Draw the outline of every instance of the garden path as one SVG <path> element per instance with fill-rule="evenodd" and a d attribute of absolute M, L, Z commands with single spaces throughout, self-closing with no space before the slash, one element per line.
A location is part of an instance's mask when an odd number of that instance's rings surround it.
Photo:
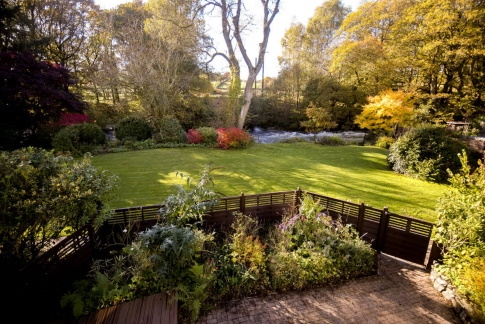
<path fill-rule="evenodd" d="M 283 294 L 273 294 L 263 297 L 247 298 L 242 300 L 230 302 L 222 308 L 213 311 L 198 320 L 197 324 L 228 324 L 325 323 L 393 323 L 410 323 L 414 324 L 423 323 L 462 323 L 451 308 L 451 303 L 444 299 L 432 286 L 429 276 L 424 267 L 395 258 L 381 253 L 379 260 L 379 274 L 375 276 L 351 280 L 340 284 L 331 285 L 321 288 Z"/>

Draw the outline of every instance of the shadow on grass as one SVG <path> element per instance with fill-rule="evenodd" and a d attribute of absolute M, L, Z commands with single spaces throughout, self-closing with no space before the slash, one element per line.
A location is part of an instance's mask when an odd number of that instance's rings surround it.
<path fill-rule="evenodd" d="M 175 192 L 174 184 L 184 185 L 186 181 L 175 176 L 175 171 L 180 171 L 198 179 L 198 175 L 205 165 L 211 163 L 216 169 L 213 174 L 215 185 L 214 190 L 228 196 L 278 191 L 293 190 L 300 186 L 303 190 L 311 191 L 337 198 L 366 203 L 377 208 L 388 206 L 393 212 L 415 216 L 422 214 L 426 220 L 434 220 L 434 210 L 438 197 L 446 187 L 402 176 L 393 172 L 387 165 L 387 150 L 373 147 L 352 146 L 334 147 L 317 145 L 310 143 L 278 143 L 274 144 L 255 144 L 247 149 L 225 151 L 216 149 L 194 148 L 161 149 L 121 153 L 93 157 L 93 164 L 121 177 L 120 189 L 115 200 L 111 202 L 111 207 L 126 207 L 161 203 L 167 196 Z"/>

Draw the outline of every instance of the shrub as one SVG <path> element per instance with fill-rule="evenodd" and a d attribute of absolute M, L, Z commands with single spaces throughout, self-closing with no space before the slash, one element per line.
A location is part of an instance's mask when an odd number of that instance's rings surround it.
<path fill-rule="evenodd" d="M 173 117 L 166 117 L 162 119 L 160 129 L 160 141 L 164 143 L 185 143 L 186 139 L 185 132 L 177 119 Z"/>
<path fill-rule="evenodd" d="M 141 118 L 135 117 L 126 117 L 118 122 L 115 127 L 116 138 L 122 141 L 129 137 L 137 141 L 145 140 L 151 138 L 151 132 L 149 124 L 145 120 Z"/>
<path fill-rule="evenodd" d="M 203 137 L 202 136 L 198 131 L 193 129 L 189 129 L 187 135 L 186 133 L 187 143 L 190 144 L 199 144 L 203 141 Z"/>
<path fill-rule="evenodd" d="M 334 221 L 328 216 L 320 212 L 321 206 L 309 196 L 305 196 L 303 200 L 298 214 L 285 216 L 282 222 L 274 232 L 270 249 L 271 253 L 268 258 L 270 276 L 272 285 L 274 289 L 283 291 L 291 289 L 300 289 L 316 285 L 320 285 L 329 281 L 341 278 L 348 278 L 368 274 L 374 271 L 374 253 L 368 244 L 359 239 L 357 232 L 349 225 L 345 226 L 339 221 Z"/>
<path fill-rule="evenodd" d="M 438 217 L 436 224 L 436 231 L 433 238 L 443 249 L 443 263 L 436 269 L 446 275 L 458 289 L 458 291 L 465 294 L 485 311 L 485 297 L 483 293 L 485 286 L 485 276 L 480 271 L 484 271 L 485 245 L 485 169 L 481 162 L 473 174 L 471 172 L 466 155 L 463 152 L 460 156 L 462 167 L 461 173 L 451 175 L 450 180 L 452 189 L 445 193 L 440 198 L 437 209 Z"/>
<path fill-rule="evenodd" d="M 248 216 L 242 215 L 235 215 L 234 221 L 231 227 L 232 231 L 229 241 L 225 244 L 215 253 L 214 266 L 216 267 L 215 276 L 216 276 L 215 287 L 219 300 L 225 300 L 233 298 L 237 298 L 260 292 L 264 290 L 268 284 L 268 280 L 266 268 L 266 259 L 265 246 L 260 240 L 258 236 L 258 226 L 257 221 Z"/>
<path fill-rule="evenodd" d="M 393 137 L 385 136 L 380 136 L 377 140 L 375 145 L 378 147 L 382 148 L 389 149 L 391 145 L 395 142 L 395 139 Z"/>
<path fill-rule="evenodd" d="M 485 313 L 485 256 L 477 257 L 471 260 L 468 264 L 462 265 L 463 273 L 460 279 L 460 283 L 455 283 L 458 287 L 458 292 L 466 297 L 477 305 L 478 305 L 482 313 L 482 317 Z"/>
<path fill-rule="evenodd" d="M 322 145 L 333 146 L 341 146 L 346 145 L 345 141 L 341 138 L 338 136 L 324 136 L 318 140 L 317 143 Z"/>
<path fill-rule="evenodd" d="M 202 137 L 202 144 L 211 147 L 213 147 L 217 145 L 217 139 L 218 135 L 216 130 L 212 127 L 201 127 L 196 129 L 201 135 Z"/>
<path fill-rule="evenodd" d="M 458 140 L 449 136 L 447 132 L 443 127 L 430 125 L 423 125 L 412 129 L 391 145 L 388 157 L 388 161 L 393 170 L 399 173 L 406 174 L 416 178 L 430 181 L 445 182 L 448 178 L 447 168 L 456 173 L 460 168 L 460 162 L 458 155 L 462 150 L 466 150 L 466 145 Z"/>
<path fill-rule="evenodd" d="M 218 138 L 217 139 L 219 147 L 223 149 L 242 148 L 246 148 L 251 143 L 251 138 L 249 134 L 243 130 L 238 128 L 233 127 L 228 129 L 222 128 L 217 129 Z"/>
<path fill-rule="evenodd" d="M 104 144 L 106 141 L 105 135 L 99 126 L 91 123 L 85 123 L 68 126 L 61 130 L 54 136 L 52 144 L 55 150 L 61 152 L 70 152 L 74 155 L 81 155 L 87 152 L 93 151 L 95 146 Z"/>
<path fill-rule="evenodd" d="M 10 255 L 21 263 L 33 260 L 50 241 L 59 237 L 62 231 L 69 226 L 75 230 L 94 220 L 98 223 L 102 222 L 108 214 L 103 204 L 115 187 L 117 178 L 98 171 L 90 164 L 89 156 L 76 162 L 72 157 L 62 156 L 54 156 L 53 152 L 31 148 L 27 148 L 8 153 L 3 151 L 0 155 L 0 193 L 2 197 L 0 201 L 0 209 L 3 215 L 0 219 L 0 243 L 3 255 Z"/>

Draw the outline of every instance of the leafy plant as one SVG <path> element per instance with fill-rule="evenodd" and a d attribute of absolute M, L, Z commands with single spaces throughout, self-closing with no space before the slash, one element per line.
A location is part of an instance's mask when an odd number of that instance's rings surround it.
<path fill-rule="evenodd" d="M 162 119 L 160 129 L 160 138 L 161 142 L 166 143 L 185 143 L 186 139 L 185 136 L 185 132 L 179 122 L 175 117 L 166 117 Z"/>
<path fill-rule="evenodd" d="M 456 139 L 449 136 L 447 132 L 443 127 L 430 125 L 422 125 L 412 129 L 398 139 L 395 143 L 390 146 L 388 161 L 393 170 L 399 173 L 406 174 L 419 179 L 438 182 L 445 182 L 448 178 L 448 169 L 456 173 L 460 168 L 460 161 L 457 154 L 467 149 L 465 144 Z"/>
<path fill-rule="evenodd" d="M 346 145 L 345 141 L 341 138 L 338 136 L 324 136 L 318 140 L 318 144 L 330 146 L 341 146 Z"/>
<path fill-rule="evenodd" d="M 2 217 L 0 219 L 0 244 L 2 248 L 2 254 L 8 255 L 22 263 L 26 263 L 36 258 L 42 249 L 48 246 L 50 241 L 59 237 L 66 228 L 78 229 L 90 222 L 101 223 L 110 213 L 104 204 L 116 186 L 117 177 L 108 175 L 106 171 L 101 173 L 91 165 L 89 156 L 85 156 L 84 159 L 78 160 L 65 156 L 55 156 L 53 152 L 49 152 L 39 149 L 27 148 L 8 153 L 3 151 L 0 155 L 0 209 Z"/>
<path fill-rule="evenodd" d="M 85 123 L 81 124 L 77 124 L 65 127 L 56 134 L 53 139 L 52 144 L 55 150 L 59 152 L 70 152 L 74 155 L 78 156 L 88 152 L 91 152 L 95 150 L 95 146 L 104 144 L 106 141 L 105 135 L 99 126 L 91 123 Z"/>
<path fill-rule="evenodd" d="M 136 141 L 141 141 L 149 139 L 151 136 L 151 132 L 149 124 L 145 120 L 141 118 L 135 117 L 127 117 L 121 120 L 116 124 L 115 129 L 116 138 L 122 141 L 128 138 L 132 138 Z"/>
<path fill-rule="evenodd" d="M 258 226 L 256 220 L 248 216 L 242 215 L 237 215 L 232 226 L 234 233 L 232 239 L 229 245 L 232 251 L 232 262 L 242 264 L 247 270 L 246 275 L 250 277 L 253 280 L 261 279 L 265 274 L 265 246 L 260 241 L 258 235 Z"/>
<path fill-rule="evenodd" d="M 456 174 L 450 173 L 450 181 L 452 188 L 441 197 L 437 208 L 438 218 L 436 225 L 436 231 L 433 238 L 443 249 L 443 263 L 437 266 L 438 270 L 446 275 L 458 289 L 458 291 L 463 293 L 485 310 L 484 279 L 483 273 L 485 254 L 485 170 L 483 164 L 479 162 L 479 166 L 472 174 L 465 151 L 459 157 L 462 165 L 461 172 Z"/>
<path fill-rule="evenodd" d="M 268 264 L 272 287 L 277 290 L 301 289 L 310 286 L 322 284 L 331 280 L 354 277 L 367 274 L 373 271 L 374 261 L 374 253 L 368 244 L 360 240 L 355 230 L 350 226 L 345 226 L 339 221 L 334 221 L 322 211 L 320 205 L 309 196 L 304 196 L 298 214 L 286 216 L 283 221 L 273 233 Z"/>
<path fill-rule="evenodd" d="M 173 224 L 179 226 L 184 226 L 191 222 L 200 222 L 204 214 L 211 209 L 212 206 L 217 204 L 217 194 L 207 186 L 212 183 L 211 173 L 213 169 L 209 166 L 205 167 L 198 182 L 192 190 L 188 190 L 180 185 L 176 185 L 177 193 L 171 195 L 163 202 L 163 206 L 160 211 L 161 217 L 163 221 L 169 224 Z M 179 174 L 181 178 L 187 178 L 187 185 L 190 189 L 191 179 L 183 174 Z"/>
<path fill-rule="evenodd" d="M 207 146 L 212 147 L 217 145 L 217 139 L 218 135 L 216 130 L 212 127 L 201 127 L 196 129 L 200 134 L 202 137 L 202 144 Z"/>
<path fill-rule="evenodd" d="M 396 141 L 393 137 L 385 136 L 379 136 L 377 140 L 375 145 L 378 147 L 382 148 L 389 149 L 392 144 Z"/>
<path fill-rule="evenodd" d="M 189 129 L 186 135 L 187 141 L 187 143 L 192 144 L 198 144 L 202 143 L 203 139 L 202 135 L 196 130 L 192 129 Z"/>
<path fill-rule="evenodd" d="M 485 256 L 481 255 L 483 256 L 474 258 L 467 263 L 462 263 L 462 275 L 458 277 L 455 283 L 458 287 L 458 292 L 474 302 L 474 303 L 478 305 L 482 313 L 485 314 Z"/>
<path fill-rule="evenodd" d="M 98 309 L 112 306 L 125 301 L 130 300 L 133 296 L 133 292 L 129 285 L 130 278 L 127 274 L 129 273 L 129 265 L 125 257 L 117 255 L 113 259 L 101 260 L 95 260 L 92 265 L 90 274 L 86 279 L 75 281 L 72 285 L 72 290 L 63 295 L 60 302 L 62 308 L 71 312 L 72 316 L 77 317 L 87 314 Z"/>
<path fill-rule="evenodd" d="M 186 313 L 188 318 L 193 322 L 195 322 L 199 316 L 201 311 L 204 307 L 204 302 L 209 298 L 212 286 L 215 278 L 213 273 L 214 269 L 211 263 L 201 264 L 196 263 L 188 272 L 185 280 L 179 284 L 177 288 L 178 298 L 182 303 L 181 306 L 181 311 Z"/>
<path fill-rule="evenodd" d="M 195 232 L 187 227 L 180 227 L 173 225 L 157 225 L 140 234 L 134 242 L 129 246 L 125 248 L 125 252 L 129 255 L 132 261 L 132 284 L 137 291 L 142 291 L 144 295 L 151 294 L 176 288 L 179 284 L 180 277 L 182 279 L 183 272 L 191 268 L 195 261 L 194 259 L 197 245 Z"/>
<path fill-rule="evenodd" d="M 268 280 L 266 268 L 266 255 L 265 251 L 266 247 L 260 240 L 258 233 L 259 227 L 256 220 L 248 216 L 237 214 L 231 227 L 232 231 L 228 242 L 218 249 L 215 254 L 214 264 L 216 269 L 215 273 L 216 277 L 215 288 L 219 299 L 236 298 L 263 291 L 267 288 Z"/>
<path fill-rule="evenodd" d="M 251 143 L 251 138 L 249 134 L 243 130 L 238 128 L 233 127 L 228 129 L 224 128 L 219 128 L 217 131 L 218 136 L 217 140 L 219 147 L 226 150 L 229 149 L 246 148 Z"/>

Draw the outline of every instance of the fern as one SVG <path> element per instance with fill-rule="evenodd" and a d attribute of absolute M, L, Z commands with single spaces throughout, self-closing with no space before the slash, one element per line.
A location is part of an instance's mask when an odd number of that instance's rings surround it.
<path fill-rule="evenodd" d="M 199 316 L 204 302 L 209 296 L 210 288 L 213 283 L 215 278 L 212 272 L 213 268 L 196 263 L 188 270 L 186 280 L 178 285 L 178 299 L 182 302 L 181 309 L 188 313 L 190 320 L 194 322 Z"/>

